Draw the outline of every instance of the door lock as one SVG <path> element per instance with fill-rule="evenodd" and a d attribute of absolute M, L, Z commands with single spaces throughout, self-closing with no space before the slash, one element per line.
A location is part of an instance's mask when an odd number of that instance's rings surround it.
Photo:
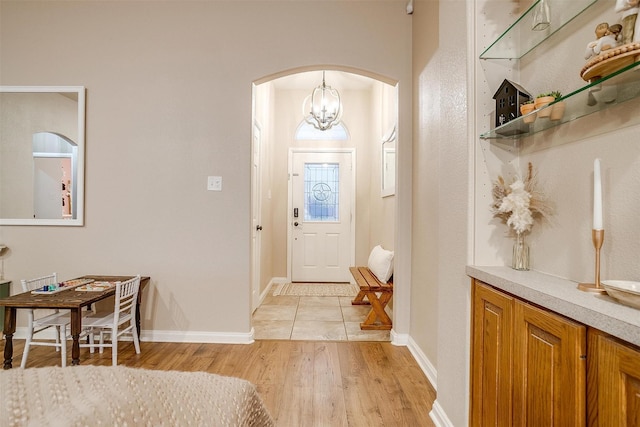
<path fill-rule="evenodd" d="M 264 228 L 260 225 L 257 225 L 256 228 L 257 231 L 260 231 Z"/>
<path fill-rule="evenodd" d="M 294 222 L 294 226 L 296 226 L 296 227 L 300 224 L 297 222 L 298 221 Z"/>

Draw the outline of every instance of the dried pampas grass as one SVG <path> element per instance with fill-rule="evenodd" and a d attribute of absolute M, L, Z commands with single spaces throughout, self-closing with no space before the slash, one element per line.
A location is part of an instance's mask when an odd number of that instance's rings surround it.
<path fill-rule="evenodd" d="M 542 191 L 538 190 L 537 173 L 534 169 L 532 163 L 529 162 L 526 176 L 524 179 L 518 178 L 508 185 L 501 175 L 493 182 L 492 192 L 493 202 L 491 206 L 491 210 L 494 216 L 501 219 L 505 223 L 511 226 L 515 220 L 511 218 L 514 214 L 514 210 L 505 210 L 505 199 L 508 199 L 512 192 L 512 187 L 520 181 L 523 183 L 524 189 L 528 195 L 528 209 L 533 220 L 549 220 L 553 210 Z M 528 231 L 531 225 L 525 229 L 513 226 L 516 232 Z"/>

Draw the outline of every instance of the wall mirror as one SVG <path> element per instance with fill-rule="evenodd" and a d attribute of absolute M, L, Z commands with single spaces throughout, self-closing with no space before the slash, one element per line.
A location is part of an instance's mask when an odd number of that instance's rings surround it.
<path fill-rule="evenodd" d="M 383 137 L 382 144 L 382 150 L 381 157 L 382 161 L 381 168 L 381 174 L 382 188 L 381 195 L 384 197 L 395 195 L 396 157 L 396 125 Z"/>
<path fill-rule="evenodd" d="M 84 221 L 85 88 L 80 86 L 65 87 L 25 86 L 0 86 L 0 225 L 47 225 L 82 226 Z"/>

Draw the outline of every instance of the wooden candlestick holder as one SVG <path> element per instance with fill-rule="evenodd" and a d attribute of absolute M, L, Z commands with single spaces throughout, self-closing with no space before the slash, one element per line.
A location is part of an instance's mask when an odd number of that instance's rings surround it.
<path fill-rule="evenodd" d="M 597 293 L 601 294 L 605 294 L 606 290 L 601 286 L 600 277 L 600 251 L 603 244 L 604 236 L 604 230 L 592 229 L 592 239 L 595 250 L 595 283 L 578 283 L 578 289 L 587 292 Z"/>

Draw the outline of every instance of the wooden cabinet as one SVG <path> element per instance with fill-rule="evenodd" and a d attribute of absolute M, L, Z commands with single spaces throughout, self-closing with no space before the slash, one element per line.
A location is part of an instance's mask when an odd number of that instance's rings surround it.
<path fill-rule="evenodd" d="M 588 392 L 588 416 L 589 426 L 613 427 L 632 426 L 640 426 L 640 350 L 636 347 L 596 330 L 589 329 Z"/>
<path fill-rule="evenodd" d="M 584 426 L 586 409 L 585 405 L 586 359 L 586 330 L 585 326 L 550 312 L 516 300 L 514 316 L 514 357 L 513 370 L 514 374 L 513 413 L 513 426 Z"/>
<path fill-rule="evenodd" d="M 586 328 L 580 324 L 545 310 L 535 307 L 475 280 L 473 291 L 471 418 L 471 426 L 581 426 L 585 425 L 586 339 Z"/>
<path fill-rule="evenodd" d="M 472 373 L 471 426 L 512 426 L 512 373 L 513 311 L 514 299 L 487 286 L 476 284 L 473 289 L 472 361 Z"/>

